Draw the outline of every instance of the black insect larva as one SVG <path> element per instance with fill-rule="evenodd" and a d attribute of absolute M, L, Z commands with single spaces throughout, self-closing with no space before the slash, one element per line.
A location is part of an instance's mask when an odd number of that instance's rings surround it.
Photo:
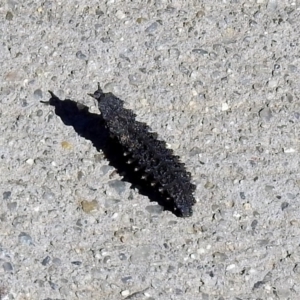
<path fill-rule="evenodd" d="M 89 95 L 97 100 L 100 112 L 112 137 L 116 138 L 125 150 L 124 156 L 128 156 L 128 163 L 132 163 L 137 170 L 143 170 L 144 174 L 143 177 L 149 181 L 154 186 L 158 186 L 159 191 L 165 194 L 165 197 L 173 201 L 176 209 L 182 217 L 187 217 L 192 215 L 192 207 L 195 202 L 193 194 L 195 190 L 195 185 L 191 183 L 191 174 L 185 170 L 184 164 L 180 162 L 179 157 L 173 155 L 173 150 L 166 148 L 166 142 L 157 139 L 157 134 L 150 132 L 150 128 L 144 123 L 136 121 L 136 115 L 130 110 L 123 107 L 124 101 L 118 98 L 111 93 L 104 93 L 98 84 L 98 90 Z"/>

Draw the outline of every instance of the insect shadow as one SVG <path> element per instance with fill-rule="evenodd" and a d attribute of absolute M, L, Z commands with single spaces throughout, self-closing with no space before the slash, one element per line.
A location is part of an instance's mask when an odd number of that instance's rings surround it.
<path fill-rule="evenodd" d="M 113 166 L 121 176 L 123 176 L 122 180 L 131 183 L 131 188 L 137 188 L 140 194 L 148 197 L 151 202 L 156 202 L 166 210 L 170 211 L 177 216 L 179 216 L 177 212 L 174 209 L 174 204 L 163 197 L 161 193 L 147 181 L 142 179 L 143 173 L 142 171 L 134 172 L 134 166 L 128 164 L 125 156 L 124 155 L 125 150 L 117 140 L 118 139 L 110 137 L 109 131 L 105 125 L 105 122 L 101 115 L 92 113 L 88 111 L 88 107 L 80 103 L 78 103 L 69 99 L 62 100 L 57 97 L 53 92 L 49 91 L 51 98 L 47 101 L 41 101 L 42 103 L 50 105 L 54 107 L 55 114 L 60 117 L 63 123 L 68 126 L 72 126 L 79 136 L 91 141 L 93 145 L 98 151 L 103 151 L 105 158 L 109 161 L 109 165 Z"/>

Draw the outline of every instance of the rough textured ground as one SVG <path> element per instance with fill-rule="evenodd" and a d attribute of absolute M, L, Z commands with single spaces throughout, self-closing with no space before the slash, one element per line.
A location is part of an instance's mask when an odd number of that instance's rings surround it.
<path fill-rule="evenodd" d="M 298 299 L 300 291 L 300 250 L 299 155 L 300 145 L 299 62 L 300 11 L 298 2 L 273 0 L 239 1 L 174 1 L 170 0 L 128 1 L 113 0 L 103 1 L 0 1 L 0 59 L 1 63 L 0 104 L 0 196 L 0 299 L 206 299 Z M 88 106 L 91 113 L 98 113 L 95 101 L 86 95 L 96 90 L 98 80 L 106 92 L 110 91 L 126 101 L 126 105 L 137 113 L 139 120 L 147 123 L 166 140 L 186 165 L 197 185 L 195 196 L 198 200 L 191 218 L 181 219 L 157 205 L 124 182 L 100 150 L 96 149 L 90 140 L 79 135 L 73 126 L 64 123 L 51 106 L 39 103 L 50 99 L 49 89 L 61 99 L 70 99 Z"/>

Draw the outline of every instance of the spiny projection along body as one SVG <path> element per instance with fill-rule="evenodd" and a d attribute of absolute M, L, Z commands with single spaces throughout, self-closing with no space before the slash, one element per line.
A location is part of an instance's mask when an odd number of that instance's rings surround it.
<path fill-rule="evenodd" d="M 136 121 L 136 115 L 130 110 L 123 107 L 124 101 L 118 98 L 111 93 L 104 93 L 98 83 L 98 88 L 93 94 L 88 94 L 97 100 L 99 109 L 110 133 L 111 137 L 116 138 L 125 150 L 124 155 L 128 156 L 128 162 L 133 164 L 135 170 L 142 170 L 144 174 L 143 177 L 151 182 L 152 186 L 157 186 L 159 190 L 168 199 L 174 203 L 174 209 L 183 217 L 188 217 L 192 215 L 192 207 L 195 202 L 193 194 L 195 190 L 195 185 L 191 183 L 191 174 L 186 171 L 184 164 L 180 162 L 179 157 L 174 155 L 172 150 L 167 148 L 165 142 L 157 139 L 157 134 L 150 131 L 150 127 L 144 123 Z"/>

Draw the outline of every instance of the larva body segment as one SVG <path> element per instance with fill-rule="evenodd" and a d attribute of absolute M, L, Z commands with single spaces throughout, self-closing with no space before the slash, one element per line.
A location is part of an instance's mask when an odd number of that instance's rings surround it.
<path fill-rule="evenodd" d="M 157 139 L 157 134 L 150 132 L 150 127 L 144 123 L 136 121 L 136 115 L 130 110 L 123 107 L 124 101 L 118 98 L 111 93 L 104 93 L 98 85 L 98 90 L 89 95 L 97 100 L 100 112 L 112 137 L 116 138 L 126 151 L 126 156 L 129 154 L 132 163 L 139 169 L 145 173 L 144 177 L 151 180 L 151 184 L 158 187 L 174 204 L 175 208 L 182 217 L 188 217 L 192 215 L 192 207 L 195 202 L 193 194 L 195 190 L 195 185 L 191 183 L 191 175 L 186 171 L 183 163 L 181 163 L 178 156 L 174 156 L 172 150 L 167 148 L 165 142 Z"/>

